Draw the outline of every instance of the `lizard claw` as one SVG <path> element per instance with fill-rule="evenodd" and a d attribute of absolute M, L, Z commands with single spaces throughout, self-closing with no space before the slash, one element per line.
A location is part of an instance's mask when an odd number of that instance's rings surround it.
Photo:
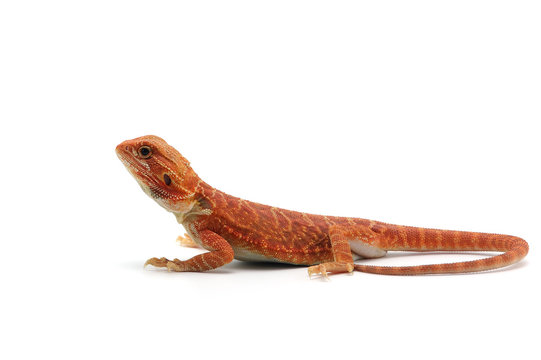
<path fill-rule="evenodd" d="M 151 265 L 155 267 L 166 267 L 169 261 L 167 258 L 163 257 L 158 259 L 154 257 L 149 259 L 145 262 L 144 266 L 146 269 L 146 266 Z"/>

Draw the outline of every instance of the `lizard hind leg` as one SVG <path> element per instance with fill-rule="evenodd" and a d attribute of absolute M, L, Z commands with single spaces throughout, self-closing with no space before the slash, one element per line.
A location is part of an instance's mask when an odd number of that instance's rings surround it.
<path fill-rule="evenodd" d="M 315 274 L 321 274 L 323 277 L 328 278 L 328 273 L 352 273 L 354 269 L 353 258 L 349 242 L 346 235 L 346 232 L 340 228 L 335 226 L 330 228 L 329 233 L 334 259 L 334 262 L 328 262 L 317 265 L 311 266 L 308 269 L 308 273 L 310 278 Z"/>

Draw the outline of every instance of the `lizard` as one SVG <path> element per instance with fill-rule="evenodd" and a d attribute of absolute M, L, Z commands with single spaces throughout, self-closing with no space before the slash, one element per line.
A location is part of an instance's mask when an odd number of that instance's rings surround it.
<path fill-rule="evenodd" d="M 116 154 L 147 195 L 176 217 L 177 222 L 184 227 L 188 235 L 181 243 L 190 246 L 194 243 L 209 251 L 185 260 L 152 257 L 144 264 L 177 272 L 200 272 L 216 269 L 235 260 L 273 262 L 308 266 L 309 277 L 316 275 L 328 278 L 328 274 L 359 272 L 389 275 L 410 275 L 478 272 L 500 268 L 516 263 L 527 255 L 529 247 L 526 241 L 516 236 L 473 232 L 432 229 L 398 225 L 358 218 L 316 215 L 273 207 L 231 196 L 205 183 L 195 172 L 187 159 L 160 137 L 149 135 L 122 142 L 116 148 Z M 480 259 L 451 263 L 405 266 L 380 266 L 355 263 L 359 259 L 384 257 L 388 251 L 489 251 L 502 253 Z"/>

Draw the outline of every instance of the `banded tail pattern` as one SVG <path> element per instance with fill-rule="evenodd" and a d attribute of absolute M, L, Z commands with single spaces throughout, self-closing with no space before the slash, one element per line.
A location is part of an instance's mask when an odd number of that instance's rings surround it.
<path fill-rule="evenodd" d="M 388 233 L 378 241 L 377 246 L 385 250 L 394 251 L 492 251 L 503 252 L 503 254 L 477 260 L 451 263 L 411 266 L 378 266 L 355 264 L 354 269 L 358 271 L 386 275 L 409 275 L 432 274 L 461 273 L 485 271 L 503 267 L 516 263 L 527 255 L 529 247 L 526 241 L 518 237 L 505 235 L 471 232 L 441 230 L 389 225 Z"/>

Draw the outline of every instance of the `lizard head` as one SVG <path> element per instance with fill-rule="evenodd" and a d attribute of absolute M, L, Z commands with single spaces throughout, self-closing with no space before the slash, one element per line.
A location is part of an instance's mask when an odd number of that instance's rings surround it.
<path fill-rule="evenodd" d="M 175 149 L 160 138 L 156 136 L 149 135 L 122 142 L 116 148 L 117 155 L 131 174 L 137 181 L 145 193 L 167 210 L 176 213 L 181 213 L 189 211 L 195 202 L 194 198 L 199 178 L 190 166 L 189 162 Z"/>

